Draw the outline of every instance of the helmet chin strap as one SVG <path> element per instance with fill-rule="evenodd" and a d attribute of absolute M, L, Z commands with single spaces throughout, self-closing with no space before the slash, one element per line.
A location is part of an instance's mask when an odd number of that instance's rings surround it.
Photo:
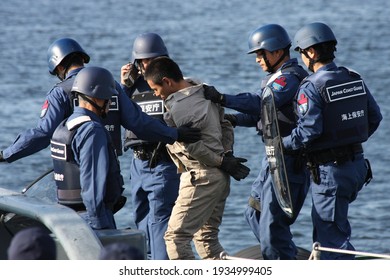
<path fill-rule="evenodd" d="M 312 72 L 314 73 L 314 64 L 319 61 L 319 59 L 313 60 L 315 59 L 310 58 L 306 50 L 302 50 L 302 52 L 309 61 L 308 69 Z"/>
<path fill-rule="evenodd" d="M 135 65 L 140 74 L 143 75 L 145 71 L 144 64 L 143 66 L 142 59 L 138 59 L 135 61 Z"/>
<path fill-rule="evenodd" d="M 280 62 L 285 58 L 287 54 L 287 50 L 285 49 L 283 49 L 283 54 L 271 67 L 271 65 L 266 55 L 266 53 L 263 54 L 263 58 L 268 70 L 266 72 L 273 73 L 276 71 L 275 66 L 279 65 Z"/>
<path fill-rule="evenodd" d="M 102 106 L 100 106 L 95 102 L 85 95 L 79 93 L 79 97 L 80 95 L 85 101 L 89 103 L 99 112 L 100 112 L 100 117 L 102 118 L 106 118 L 107 114 L 106 112 L 106 108 L 108 104 L 109 100 L 105 100 L 104 105 Z"/>
<path fill-rule="evenodd" d="M 56 76 L 62 81 L 65 79 L 66 75 L 67 69 L 62 70 L 64 71 L 56 71 Z M 62 73 L 59 73 L 60 72 Z"/>
<path fill-rule="evenodd" d="M 63 67 L 63 71 L 60 73 L 56 73 L 56 76 L 62 81 L 66 78 L 66 74 L 68 73 L 70 66 L 71 68 L 72 62 L 72 61 L 77 54 L 73 53 L 69 55 L 68 55 L 66 60 L 68 61 L 65 65 L 63 61 L 62 63 Z M 69 60 L 68 58 L 69 56 Z M 59 72 L 58 70 L 57 72 Z"/>

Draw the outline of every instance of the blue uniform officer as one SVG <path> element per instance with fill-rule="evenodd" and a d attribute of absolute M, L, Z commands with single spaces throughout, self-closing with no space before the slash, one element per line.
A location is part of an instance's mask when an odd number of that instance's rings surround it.
<path fill-rule="evenodd" d="M 72 89 L 79 101 L 79 106 L 75 108 L 73 114 L 68 118 L 61 122 L 54 132 L 51 142 L 51 150 L 54 167 L 54 178 L 56 182 L 59 202 L 66 202 L 70 206 L 80 203 L 84 206 L 86 210 L 78 212 L 93 229 L 116 229 L 116 224 L 114 218 L 114 207 L 119 200 L 123 190 L 123 181 L 120 171 L 119 163 L 109 133 L 103 125 L 102 120 L 108 114 L 111 97 L 116 92 L 115 80 L 109 71 L 100 67 L 87 67 L 80 71 L 75 80 Z"/>
<path fill-rule="evenodd" d="M 329 26 L 320 22 L 315 22 L 304 26 L 295 35 L 294 42 L 305 64 L 312 73 L 301 85 L 296 96 L 297 127 L 292 130 L 291 134 L 283 138 L 284 147 L 289 150 L 305 149 L 311 174 L 313 242 L 318 242 L 324 247 L 349 250 L 355 250 L 351 242 L 351 228 L 348 218 L 349 204 L 354 201 L 365 183 L 371 179 L 369 165 L 364 158 L 362 145 L 377 129 L 382 119 L 380 110 L 375 100 L 359 74 L 344 67 L 337 66 L 334 62 L 337 40 Z M 354 259 L 353 254 L 346 254 L 326 252 L 321 252 L 321 259 Z"/>
<path fill-rule="evenodd" d="M 297 249 L 292 239 L 292 235 L 290 231 L 290 226 L 296 219 L 302 207 L 308 190 L 309 176 L 303 165 L 298 166 L 296 162 L 300 160 L 299 153 L 285 154 L 285 159 L 294 211 L 294 216 L 290 219 L 280 207 L 275 194 L 267 157 L 262 158 L 259 175 L 253 183 L 248 205 L 245 213 L 245 217 L 253 232 L 259 241 L 262 253 L 264 259 L 294 259 L 297 253 Z M 291 59 L 289 52 L 291 41 L 286 31 L 282 26 L 275 24 L 270 24 L 256 28 L 249 37 L 249 53 L 256 53 L 256 61 L 268 75 L 262 80 L 261 92 L 267 87 L 271 88 L 274 93 L 275 104 L 279 111 L 278 120 L 281 136 L 287 136 L 295 126 L 295 121 L 292 102 L 299 84 L 309 74 L 298 64 L 297 59 Z M 257 127 L 260 135 L 262 130 L 260 117 L 262 108 L 261 94 L 245 93 L 234 95 L 221 94 L 210 91 L 211 96 L 207 97 L 207 92 L 205 93 L 206 97 L 227 107 L 241 112 L 240 114 L 228 115 L 228 119 L 236 126 Z"/>
<path fill-rule="evenodd" d="M 136 132 L 127 130 L 124 145 L 126 150 L 132 151 L 130 178 L 134 221 L 138 229 L 142 230 L 146 233 L 149 243 L 149 255 L 151 259 L 168 259 L 164 237 L 172 210 L 179 192 L 180 174 L 168 153 L 165 146 L 158 143 L 158 139 L 151 141 L 147 139 L 141 139 Z M 138 35 L 134 41 L 133 45 L 131 63 L 124 65 L 121 70 L 121 84 L 124 91 L 133 101 L 140 105 L 144 112 L 154 118 L 162 121 L 165 110 L 164 100 L 154 94 L 143 76 L 144 71 L 152 59 L 163 56 L 170 56 L 163 40 L 158 34 L 149 32 Z M 151 159 L 154 153 L 155 158 Z"/>

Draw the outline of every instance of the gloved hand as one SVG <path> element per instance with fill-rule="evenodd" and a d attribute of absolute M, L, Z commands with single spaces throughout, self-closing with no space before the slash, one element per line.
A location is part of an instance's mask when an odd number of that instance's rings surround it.
<path fill-rule="evenodd" d="M 232 125 L 234 127 L 236 127 L 237 123 L 237 118 L 235 114 L 224 114 L 224 118 L 229 121 Z"/>
<path fill-rule="evenodd" d="M 204 94 L 205 98 L 213 102 L 214 103 L 218 103 L 222 105 L 224 105 L 225 101 L 225 96 L 216 90 L 214 86 L 209 86 L 205 84 L 203 86 L 204 90 Z"/>
<path fill-rule="evenodd" d="M 5 162 L 5 159 L 3 157 L 3 151 L 0 151 L 0 162 Z"/>
<path fill-rule="evenodd" d="M 126 204 L 127 198 L 126 196 L 121 195 L 116 203 L 114 204 L 113 209 L 113 214 L 114 214 L 123 208 L 124 205 Z"/>
<path fill-rule="evenodd" d="M 233 157 L 234 155 L 233 156 L 233 151 L 231 150 L 224 152 L 224 156 L 229 157 Z"/>
<path fill-rule="evenodd" d="M 121 70 L 122 74 L 122 83 L 128 87 L 132 87 L 137 79 L 140 75 L 139 71 L 135 65 L 131 63 L 128 64 L 123 66 Z"/>
<path fill-rule="evenodd" d="M 178 136 L 177 140 L 178 142 L 193 143 L 199 141 L 201 138 L 200 128 L 191 128 L 192 122 L 190 122 L 188 123 L 183 125 L 177 128 Z"/>
<path fill-rule="evenodd" d="M 239 181 L 245 178 L 249 175 L 250 170 L 251 169 L 241 163 L 246 162 L 248 160 L 244 158 L 240 158 L 232 156 L 224 156 L 222 160 L 222 164 L 221 164 L 220 168 L 225 171 L 236 180 Z"/>

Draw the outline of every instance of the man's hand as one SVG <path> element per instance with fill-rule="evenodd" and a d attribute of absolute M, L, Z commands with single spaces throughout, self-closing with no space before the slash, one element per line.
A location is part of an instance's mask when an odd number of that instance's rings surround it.
<path fill-rule="evenodd" d="M 225 171 L 236 180 L 239 181 L 245 178 L 249 175 L 250 170 L 251 169 L 241 163 L 246 162 L 248 160 L 244 158 L 240 158 L 232 156 L 224 156 L 222 160 L 222 164 L 221 164 L 220 168 Z"/>
<path fill-rule="evenodd" d="M 203 86 L 204 90 L 204 94 L 205 98 L 213 102 L 214 103 L 218 103 L 224 106 L 225 100 L 224 94 L 222 94 L 216 90 L 214 86 L 209 86 L 205 84 Z"/>
<path fill-rule="evenodd" d="M 5 159 L 3 157 L 3 151 L 0 151 L 0 162 L 5 162 Z"/>
<path fill-rule="evenodd" d="M 183 125 L 177 128 L 178 136 L 177 141 L 180 142 L 189 143 L 193 143 L 199 141 L 201 138 L 200 128 L 191 128 L 192 122 L 190 122 L 188 123 Z"/>
<path fill-rule="evenodd" d="M 121 67 L 121 84 L 123 84 L 128 87 L 132 87 L 134 84 L 136 80 L 140 75 L 139 71 L 138 70 L 133 63 L 129 63 Z"/>

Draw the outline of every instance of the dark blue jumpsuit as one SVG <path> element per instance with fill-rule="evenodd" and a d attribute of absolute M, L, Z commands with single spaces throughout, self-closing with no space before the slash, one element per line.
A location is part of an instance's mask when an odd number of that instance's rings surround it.
<path fill-rule="evenodd" d="M 377 129 L 382 119 L 380 109 L 370 92 L 359 75 L 345 68 L 337 67 L 335 63 L 330 63 L 320 68 L 303 82 L 297 94 L 296 110 L 299 119 L 296 127 L 289 136 L 283 138 L 283 144 L 286 149 L 295 149 L 305 148 L 309 156 L 318 167 L 319 182 L 311 181 L 312 203 L 313 241 L 318 242 L 324 247 L 329 247 L 338 249 L 355 250 L 350 242 L 351 234 L 351 228 L 348 218 L 348 212 L 349 204 L 356 199 L 358 193 L 366 181 L 367 167 L 361 147 L 361 143 L 367 140 Z M 322 252 L 321 259 L 353 259 L 354 255 Z"/>
<path fill-rule="evenodd" d="M 296 171 L 295 164 L 298 156 L 294 155 L 284 154 L 293 204 L 294 212 L 293 218 L 289 218 L 280 207 L 275 196 L 272 179 L 269 172 L 269 165 L 266 156 L 262 159 L 260 173 L 253 183 L 249 205 L 245 212 L 246 219 L 252 230 L 260 243 L 262 254 L 264 259 L 294 259 L 297 253 L 297 249 L 293 241 L 290 226 L 296 219 L 303 205 L 308 189 L 309 177 L 307 172 L 303 165 Z M 290 120 L 288 122 L 279 120 L 280 133 L 287 136 L 295 125 L 294 118 L 292 101 L 295 95 L 301 80 L 307 75 L 306 71 L 298 65 L 297 59 L 290 59 L 277 71 L 266 76 L 262 82 L 262 91 L 267 84 L 273 89 L 276 107 Z M 260 120 L 261 112 L 261 94 L 242 93 L 237 95 L 225 95 L 225 107 L 237 110 L 244 114 L 237 114 L 237 125 L 242 126 L 256 126 Z M 259 210 L 259 206 L 261 209 L 261 215 Z M 261 126 L 259 129 L 261 135 Z"/>
<path fill-rule="evenodd" d="M 53 135 L 56 145 L 63 143 L 64 139 L 70 138 L 69 145 L 72 152 L 72 157 L 74 164 L 78 169 L 72 168 L 67 161 L 54 158 L 54 165 L 55 179 L 60 179 L 61 184 L 69 182 L 71 188 L 76 188 L 81 189 L 81 198 L 86 210 L 79 213 L 93 229 L 116 229 L 116 225 L 113 213 L 113 207 L 121 195 L 123 188 L 123 181 L 120 171 L 118 159 L 114 151 L 111 138 L 108 132 L 103 125 L 101 118 L 91 111 L 79 107 L 75 107 L 74 112 L 69 118 L 58 126 Z M 89 121 L 82 122 L 81 124 L 70 128 L 76 132 L 69 131 L 66 123 L 69 124 L 73 121 L 77 121 L 82 117 L 88 117 Z M 79 175 L 79 179 L 74 177 Z M 66 136 L 70 135 L 74 137 Z"/>
<path fill-rule="evenodd" d="M 154 167 L 150 169 L 149 162 L 152 152 L 157 147 L 157 141 L 147 141 L 139 139 L 137 133 L 126 132 L 125 149 L 129 148 L 133 151 L 133 155 L 131 163 L 130 176 L 132 198 L 133 214 L 135 223 L 137 228 L 146 232 L 149 241 L 150 259 L 165 260 L 169 259 L 166 250 L 164 235 L 168 225 L 168 221 L 170 216 L 178 194 L 180 181 L 180 174 L 178 174 L 176 166 L 170 158 L 164 145 L 159 153 L 160 155 Z M 145 113 L 149 114 L 155 118 L 162 120 L 165 107 L 161 98 L 154 95 L 148 84 L 141 75 L 136 81 L 133 87 L 129 88 L 122 86 L 127 95 L 139 104 Z"/>

